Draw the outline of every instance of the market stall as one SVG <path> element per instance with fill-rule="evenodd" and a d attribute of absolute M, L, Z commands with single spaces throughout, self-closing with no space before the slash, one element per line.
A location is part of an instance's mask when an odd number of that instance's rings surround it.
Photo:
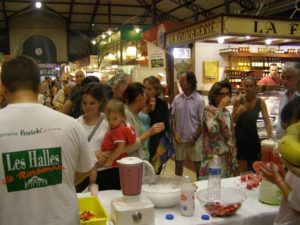
<path fill-rule="evenodd" d="M 198 79 L 198 89 L 202 91 L 207 91 L 213 83 L 225 77 L 230 80 L 234 87 L 239 87 L 241 82 L 245 76 L 252 76 L 259 79 L 266 74 L 265 69 L 272 63 L 276 63 L 280 67 L 287 61 L 295 61 L 299 56 L 299 38 L 300 36 L 299 21 L 295 21 L 272 18 L 242 16 L 240 15 L 221 15 L 216 17 L 201 21 L 183 28 L 172 31 L 166 33 L 166 48 L 170 51 L 175 48 L 184 47 L 188 43 L 193 44 L 192 53 L 192 67 Z"/>
<path fill-rule="evenodd" d="M 192 48 L 192 60 L 191 58 L 192 70 L 196 74 L 198 83 L 197 88 L 205 97 L 213 83 L 223 79 L 229 80 L 232 85 L 234 92 L 238 94 L 243 92 L 242 82 L 244 78 L 249 77 L 259 80 L 264 76 L 268 76 L 269 70 L 269 66 L 274 63 L 279 67 L 279 74 L 284 63 L 288 61 L 298 61 L 300 48 L 299 43 L 300 31 L 299 27 L 300 21 L 274 18 L 254 17 L 235 15 L 220 15 L 185 27 L 181 29 L 174 30 L 166 33 L 166 48 L 171 51 L 176 48 L 185 48 L 188 43 Z M 277 124 L 279 101 L 279 95 L 282 89 L 278 86 L 276 91 L 269 91 L 257 93 L 265 100 L 272 122 L 274 128 Z M 169 76 L 176 84 L 176 63 L 173 64 L 174 69 L 168 71 L 173 73 Z M 266 132 L 262 130 L 262 137 L 264 137 Z"/>

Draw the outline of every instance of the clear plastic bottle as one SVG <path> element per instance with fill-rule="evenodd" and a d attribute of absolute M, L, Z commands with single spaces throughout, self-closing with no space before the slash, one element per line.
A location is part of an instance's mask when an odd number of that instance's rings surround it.
<path fill-rule="evenodd" d="M 195 207 L 195 187 L 192 183 L 191 178 L 188 176 L 183 176 L 183 183 L 181 189 L 180 203 L 180 207 L 181 215 L 186 216 L 192 216 L 194 215 Z"/>
<path fill-rule="evenodd" d="M 213 158 L 209 164 L 208 179 L 208 200 L 211 201 L 216 201 L 220 200 L 220 196 L 221 180 L 221 162 L 220 158 L 216 155 L 214 155 Z"/>

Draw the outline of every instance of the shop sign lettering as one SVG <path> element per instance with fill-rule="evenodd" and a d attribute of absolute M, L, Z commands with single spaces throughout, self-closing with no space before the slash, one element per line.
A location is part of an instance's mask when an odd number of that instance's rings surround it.
<path fill-rule="evenodd" d="M 275 34 L 277 33 L 276 31 L 275 24 L 271 22 L 259 23 L 259 21 L 254 21 L 254 32 L 257 33 Z"/>
<path fill-rule="evenodd" d="M 277 31 L 276 27 L 276 23 L 272 22 L 258 21 L 254 21 L 254 33 L 267 34 L 278 34 Z M 288 31 L 288 35 L 293 35 L 297 33 L 298 32 L 299 24 L 295 23 L 289 23 L 287 27 L 288 28 L 287 33 Z"/>
<path fill-rule="evenodd" d="M 172 32 L 167 34 L 167 46 L 170 45 L 182 43 L 191 41 L 196 39 L 200 39 L 206 37 L 216 34 L 219 34 L 221 30 L 221 24 L 219 19 L 215 19 L 215 20 L 208 21 L 196 24 L 196 25 L 177 31 Z"/>

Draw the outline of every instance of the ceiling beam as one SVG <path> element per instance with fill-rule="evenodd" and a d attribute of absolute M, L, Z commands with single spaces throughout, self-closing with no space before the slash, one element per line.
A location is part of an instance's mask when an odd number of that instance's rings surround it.
<path fill-rule="evenodd" d="M 9 29 L 9 25 L 8 20 L 6 9 L 5 1 L 2 1 L 2 5 L 5 21 L 6 25 L 6 29 Z"/>
<path fill-rule="evenodd" d="M 127 7 L 140 8 L 144 8 L 140 5 L 134 4 L 111 4 L 111 6 L 116 7 Z M 59 5 L 69 5 L 70 3 L 70 1 L 47 1 L 43 3 L 48 5 L 52 4 Z M 93 6 L 96 4 L 89 2 L 74 2 L 74 5 L 89 5 Z M 33 1 L 31 0 L 13 0 L 13 3 L 33 3 Z M 101 3 L 100 6 L 107 6 L 110 4 L 106 3 Z"/>
<path fill-rule="evenodd" d="M 160 15 L 164 13 L 163 11 L 162 13 L 162 11 L 158 9 L 155 11 L 159 13 L 158 18 L 159 18 L 159 22 L 163 22 L 165 19 L 173 21 L 181 21 L 180 19 L 170 14 L 164 15 L 161 17 Z M 151 8 L 150 9 L 150 13 L 152 16 L 151 6 L 152 5 L 150 5 L 144 0 L 135 0 L 138 2 L 142 5 L 147 9 Z M 157 0 L 156 3 L 160 2 L 162 0 Z"/>
<path fill-rule="evenodd" d="M 156 2 L 156 0 L 152 0 L 152 6 L 151 4 L 152 8 L 151 6 L 152 14 L 152 25 L 155 26 L 157 25 L 157 9 L 156 5 L 157 7 Z"/>
<path fill-rule="evenodd" d="M 186 2 L 186 0 L 169 0 L 171 1 L 180 5 L 181 5 L 186 8 L 191 10 L 195 13 L 201 14 L 200 13 L 206 17 L 214 16 L 215 14 L 210 11 L 209 11 L 206 9 L 196 4 L 191 3 L 189 4 L 185 4 Z"/>
<path fill-rule="evenodd" d="M 84 24 L 88 25 L 88 22 L 76 21 L 74 21 L 70 24 Z M 94 22 L 94 25 L 108 25 L 108 23 L 106 22 Z M 116 25 L 116 26 L 120 25 L 125 24 L 125 23 L 116 23 L 112 22 L 111 25 Z M 138 25 L 135 23 L 126 23 L 127 25 Z M 144 23 L 146 24 L 142 24 L 145 25 L 153 25 L 150 23 Z"/>
<path fill-rule="evenodd" d="M 202 15 L 207 12 L 211 12 L 211 11 L 225 6 L 225 3 L 221 3 L 223 4 L 220 4 L 211 8 L 205 10 L 207 11 L 205 12 L 198 13 L 197 17 L 198 15 L 198 17 Z M 191 18 L 195 18 L 195 15 L 191 15 L 193 16 L 188 16 L 188 17 L 181 19 L 184 21 Z M 234 2 L 234 0 L 229 0 L 230 3 Z"/>
<path fill-rule="evenodd" d="M 89 21 L 88 31 L 87 29 L 88 36 L 91 32 L 91 29 L 95 19 L 96 13 L 98 9 L 99 5 L 101 1 L 102 0 L 96 0 L 96 2 L 94 6 L 90 22 Z"/>
<path fill-rule="evenodd" d="M 67 23 L 67 31 L 71 30 L 70 29 L 70 24 L 73 12 L 74 2 L 74 0 L 71 0 L 70 4 L 71 4 L 69 9 Z"/>
<path fill-rule="evenodd" d="M 18 11 L 16 11 L 12 14 L 8 16 L 8 19 L 10 19 L 28 10 L 32 9 L 32 5 L 30 5 Z"/>
<path fill-rule="evenodd" d="M 264 16 L 268 16 L 273 15 L 278 13 L 287 11 L 295 9 L 295 1 L 287 0 L 277 0 L 276 2 L 270 3 L 267 5 L 268 9 L 266 10 L 264 10 Z M 248 12 L 247 13 L 252 15 L 257 13 L 257 9 L 255 9 Z"/>
<path fill-rule="evenodd" d="M 189 4 L 194 2 L 196 0 L 192 0 L 188 1 L 184 1 L 186 2 L 183 4 L 176 3 L 179 4 L 178 6 L 172 9 L 161 14 L 160 16 L 163 16 L 171 13 L 179 9 L 185 5 Z"/>
<path fill-rule="evenodd" d="M 235 0 L 234 2 L 238 3 L 243 9 L 242 11 L 245 12 L 253 10 L 255 7 L 255 3 L 253 1 L 247 0 Z"/>
<path fill-rule="evenodd" d="M 73 15 L 91 15 L 91 13 L 81 12 L 75 12 L 68 10 L 70 11 L 64 11 L 59 13 L 63 15 L 68 15 L 68 19 L 69 17 L 71 21 L 72 14 Z M 123 14 L 114 13 L 110 14 L 113 16 L 124 17 L 141 17 L 141 18 L 145 17 L 145 13 L 140 15 L 130 14 Z M 108 16 L 108 13 L 95 13 L 95 15 L 104 16 Z M 13 10 L 9 10 L 5 9 L 6 13 L 14 13 L 18 11 Z M 4 13 L 4 10 L 0 9 L 0 13 Z M 146 15 L 146 17 L 152 17 L 148 15 L 148 16 Z M 71 11 L 71 15 L 70 17 L 70 13 Z M 71 0 L 73 1 L 75 0 Z M 71 10 L 71 7 L 70 8 Z M 73 10 L 73 7 L 72 8 Z"/>
<path fill-rule="evenodd" d="M 45 4 L 44 4 L 42 8 L 40 9 L 51 12 L 57 15 L 67 21 L 68 19 L 68 18 L 59 12 L 58 12 Z"/>
<path fill-rule="evenodd" d="M 111 12 L 111 2 L 112 1 L 108 0 L 109 3 L 108 8 L 108 25 L 109 27 L 107 28 L 111 28 L 111 15 L 112 17 Z"/>

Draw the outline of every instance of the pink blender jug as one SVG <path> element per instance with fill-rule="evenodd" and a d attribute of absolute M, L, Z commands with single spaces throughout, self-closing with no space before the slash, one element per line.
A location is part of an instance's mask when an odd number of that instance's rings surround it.
<path fill-rule="evenodd" d="M 153 179 L 153 183 L 155 178 L 155 173 L 154 169 L 150 163 L 146 161 L 136 157 L 126 157 L 122 159 L 117 161 L 119 166 L 119 168 L 120 182 L 123 195 L 128 196 L 135 196 L 140 194 L 143 181 L 144 174 L 149 174 L 150 178 L 148 176 L 148 179 Z M 147 173 L 144 172 L 148 169 Z"/>

